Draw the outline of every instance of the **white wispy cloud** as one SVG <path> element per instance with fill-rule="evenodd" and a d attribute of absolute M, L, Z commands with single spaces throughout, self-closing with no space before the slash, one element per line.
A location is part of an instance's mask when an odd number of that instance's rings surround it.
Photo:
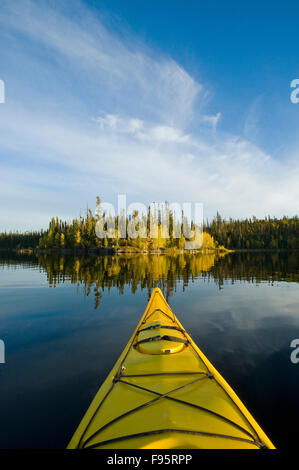
<path fill-rule="evenodd" d="M 37 44 L 50 58 L 54 58 L 57 68 L 63 65 L 72 72 L 82 77 L 82 99 L 86 88 L 91 82 L 94 91 L 98 94 L 97 88 L 105 87 L 100 96 L 108 95 L 112 99 L 117 99 L 117 106 L 131 107 L 154 118 L 173 124 L 177 123 L 184 124 L 191 118 L 194 101 L 202 86 L 191 77 L 186 71 L 170 58 L 157 57 L 140 44 L 135 44 L 131 38 L 126 37 L 124 41 L 116 35 L 108 32 L 99 19 L 95 18 L 81 2 L 73 1 L 71 10 L 77 12 L 76 19 L 71 19 L 57 9 L 50 8 L 48 2 L 25 0 L 18 2 L 2 1 L 3 5 L 0 11 L 0 23 L 4 30 L 8 28 L 30 40 L 32 44 Z M 57 5 L 64 2 L 56 2 Z M 74 80 L 79 77 L 74 76 Z"/>
<path fill-rule="evenodd" d="M 221 112 L 219 112 L 215 115 L 204 115 L 202 118 L 202 122 L 205 123 L 209 124 L 213 129 L 215 132 L 218 123 L 221 117 Z"/>
<path fill-rule="evenodd" d="M 261 94 L 252 102 L 247 113 L 244 124 L 244 135 L 246 138 L 257 142 L 259 137 L 260 119 L 262 112 L 261 110 L 262 108 L 263 95 Z"/>
<path fill-rule="evenodd" d="M 275 215 L 294 214 L 297 210 L 299 169 L 295 161 L 281 163 L 250 142 L 235 135 L 225 133 L 218 129 L 221 111 L 214 115 L 205 107 L 205 87 L 173 60 L 148 49 L 135 38 L 107 29 L 101 19 L 93 15 L 80 3 L 74 3 L 78 16 L 71 15 L 66 4 L 50 8 L 49 3 L 28 1 L 10 2 L 4 0 L 0 13 L 0 23 L 6 44 L 22 50 L 22 68 L 27 80 L 11 75 L 11 81 L 24 89 L 24 98 L 17 100 L 12 97 L 0 111 L 2 186 L 0 190 L 2 205 L 1 228 L 38 227 L 50 216 L 73 217 L 88 202 L 93 207 L 96 195 L 100 194 L 107 200 L 114 200 L 116 193 L 127 193 L 130 198 L 140 202 L 163 201 L 199 201 L 204 203 L 206 216 L 212 217 L 218 209 L 225 216 Z M 45 73 L 53 88 L 50 97 L 46 94 L 44 81 Z"/>

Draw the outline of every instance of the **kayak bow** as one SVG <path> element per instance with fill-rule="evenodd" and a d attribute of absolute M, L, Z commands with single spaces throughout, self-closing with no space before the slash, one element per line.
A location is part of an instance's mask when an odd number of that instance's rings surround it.
<path fill-rule="evenodd" d="M 193 448 L 212 449 L 248 449 L 275 448 L 271 442 L 231 388 L 192 340 L 171 310 L 160 289 L 155 288 L 145 311 L 131 339 L 109 375 L 96 395 L 69 444 L 67 448 L 108 449 L 189 449 Z"/>

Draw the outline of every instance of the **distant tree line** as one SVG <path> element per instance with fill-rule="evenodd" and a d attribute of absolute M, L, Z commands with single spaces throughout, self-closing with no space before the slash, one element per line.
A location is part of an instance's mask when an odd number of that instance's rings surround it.
<path fill-rule="evenodd" d="M 228 249 L 299 249 L 299 220 L 298 216 L 292 217 L 283 217 L 280 219 L 268 217 L 261 219 L 254 217 L 248 219 L 238 220 L 231 219 L 227 220 L 222 219 L 219 213 L 212 221 L 205 224 L 204 229 L 207 232 L 215 239 L 218 244 L 223 245 Z"/>
<path fill-rule="evenodd" d="M 145 228 L 143 235 L 133 238 L 128 235 L 124 238 L 120 238 L 120 221 L 118 216 L 113 217 L 114 233 L 113 239 L 107 235 L 103 238 L 98 238 L 96 234 L 96 225 L 103 216 L 100 212 L 95 215 L 87 208 L 85 216 L 74 219 L 70 222 L 62 221 L 57 217 L 51 219 L 48 230 L 38 232 L 12 233 L 0 233 L 0 249 L 62 249 L 68 248 L 73 250 L 106 249 L 112 249 L 120 251 L 128 251 L 183 250 L 186 241 L 183 228 L 184 216 L 179 223 L 170 210 L 167 214 L 169 238 L 165 237 L 163 221 L 160 213 L 156 220 L 156 238 L 151 237 L 151 231 L 150 222 L 151 218 L 150 207 L 147 217 L 136 212 L 125 220 L 126 228 L 133 224 L 137 231 L 141 225 Z M 205 222 L 203 230 L 203 250 L 228 249 L 299 249 L 299 217 L 284 217 L 280 219 L 267 217 L 263 219 L 252 218 L 241 220 L 225 220 L 218 214 L 211 222 Z M 106 229 L 108 234 L 109 221 L 106 216 Z M 180 237 L 176 235 L 179 228 Z M 99 197 L 97 203 L 101 203 Z M 190 228 L 194 228 L 193 223 Z"/>
<path fill-rule="evenodd" d="M 46 250 L 50 249 L 59 250 L 67 249 L 78 250 L 110 249 L 118 251 L 175 251 L 184 249 L 186 240 L 184 228 L 187 224 L 184 214 L 178 219 L 165 202 L 164 212 L 159 209 L 154 215 L 150 206 L 147 214 L 140 214 L 136 211 L 127 217 L 111 216 L 100 210 L 94 214 L 87 206 L 86 214 L 69 222 L 53 217 L 50 222 L 47 230 L 39 232 L 13 233 L 0 233 L 0 249 L 38 249 Z M 210 234 L 203 232 L 203 249 L 207 251 L 224 248 L 218 245 Z M 100 221 L 105 235 L 102 239 L 97 236 L 96 226 Z M 126 237 L 120 236 L 125 226 Z M 97 198 L 97 208 L 101 206 L 100 198 Z M 195 229 L 194 224 L 192 223 L 190 229 Z M 156 234 L 152 237 L 152 229 Z M 113 233 L 110 232 L 113 225 Z"/>
<path fill-rule="evenodd" d="M 36 231 L 34 232 L 27 232 L 23 233 L 17 232 L 6 232 L 0 233 L 0 249 L 8 250 L 19 249 L 32 249 L 38 247 L 39 241 L 43 235 L 43 231 Z"/>

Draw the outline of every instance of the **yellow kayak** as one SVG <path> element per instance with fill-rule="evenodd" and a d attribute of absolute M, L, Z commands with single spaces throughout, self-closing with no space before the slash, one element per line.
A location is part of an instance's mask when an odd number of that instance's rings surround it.
<path fill-rule="evenodd" d="M 67 448 L 102 449 L 252 449 L 275 448 L 271 442 L 231 388 L 192 340 L 168 305 L 160 289 L 155 288 L 145 311 L 134 333 L 119 359 L 96 395 L 69 444 Z"/>

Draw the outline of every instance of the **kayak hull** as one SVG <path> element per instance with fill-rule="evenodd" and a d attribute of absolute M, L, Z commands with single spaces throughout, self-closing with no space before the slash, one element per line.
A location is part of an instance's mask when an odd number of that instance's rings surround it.
<path fill-rule="evenodd" d="M 274 448 L 272 443 L 232 389 L 193 341 L 169 307 L 160 289 L 156 288 L 153 292 L 147 307 L 131 338 L 117 362 L 99 390 L 69 443 L 68 448 L 121 449 L 246 449 Z"/>

